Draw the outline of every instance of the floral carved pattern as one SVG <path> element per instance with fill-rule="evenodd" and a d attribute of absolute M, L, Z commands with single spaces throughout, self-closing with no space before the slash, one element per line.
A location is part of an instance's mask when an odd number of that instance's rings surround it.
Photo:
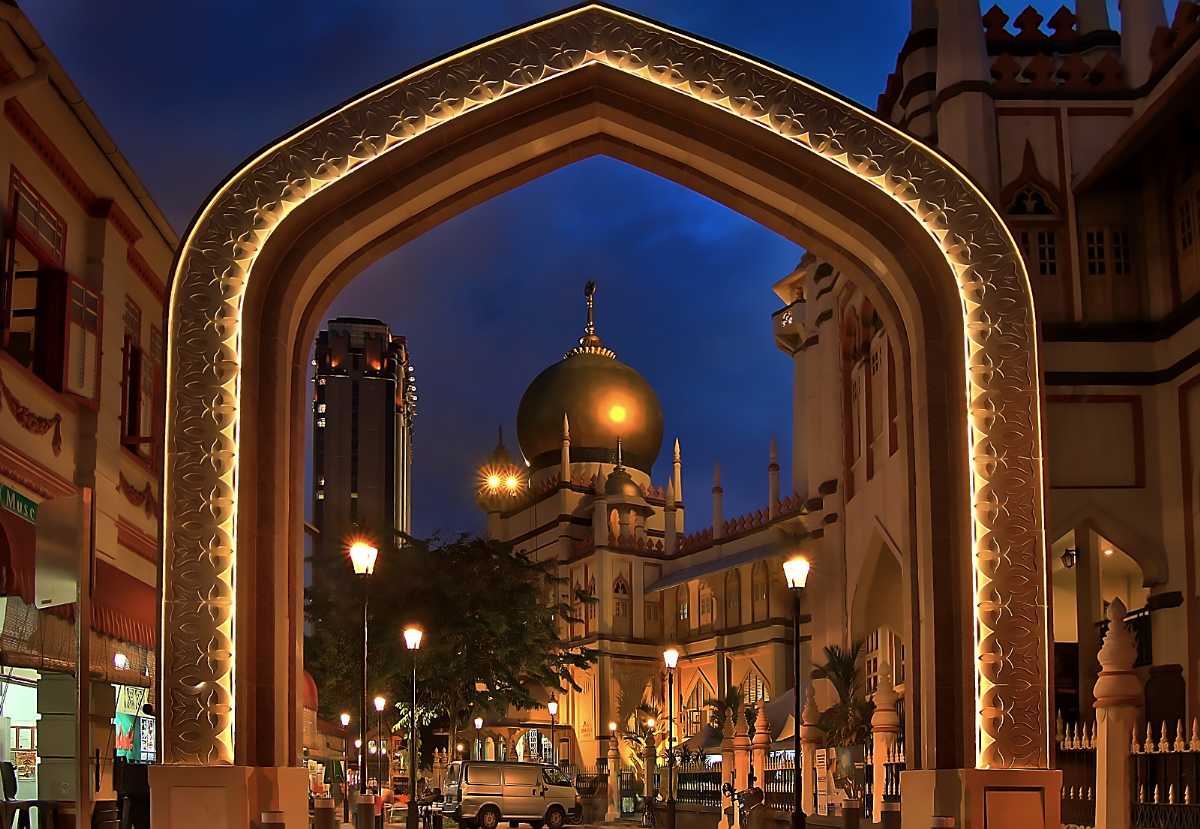
<path fill-rule="evenodd" d="M 1036 350 L 1030 286 L 1011 236 L 984 197 L 950 164 L 916 140 L 805 82 L 741 56 L 601 6 L 587 6 L 484 43 L 365 94 L 254 158 L 216 194 L 197 220 L 176 262 L 171 294 L 168 441 L 169 462 L 165 490 L 165 554 L 163 686 L 163 761 L 170 763 L 220 764 L 233 762 L 233 571 L 235 556 L 242 300 L 259 252 L 279 224 L 302 202 L 397 147 L 471 110 L 594 63 L 693 98 L 786 140 L 780 152 L 812 153 L 870 183 L 909 212 L 939 245 L 960 293 L 964 317 L 968 410 L 963 413 L 971 446 L 973 552 L 976 594 L 973 632 L 976 644 L 977 764 L 982 767 L 1044 767 L 1047 761 L 1046 608 Z"/>
<path fill-rule="evenodd" d="M 153 518 L 157 517 L 158 506 L 151 483 L 147 482 L 140 490 L 126 478 L 123 472 L 119 472 L 118 490 L 132 506 L 143 509 L 147 517 Z"/>
<path fill-rule="evenodd" d="M 44 435 L 53 430 L 51 445 L 54 455 L 60 455 L 62 448 L 62 439 L 61 432 L 62 414 L 56 413 L 52 416 L 37 415 L 20 401 L 5 382 L 0 373 L 0 394 L 10 410 L 18 424 L 27 431 L 38 436 Z"/>

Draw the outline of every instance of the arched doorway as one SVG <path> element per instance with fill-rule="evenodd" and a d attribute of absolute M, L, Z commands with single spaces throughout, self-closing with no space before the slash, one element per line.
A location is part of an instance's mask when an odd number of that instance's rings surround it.
<path fill-rule="evenodd" d="M 1014 241 L 980 191 L 939 154 L 823 89 L 747 57 L 606 7 L 589 4 L 487 40 L 366 92 L 259 152 L 220 186 L 193 222 L 174 267 L 170 300 L 162 674 L 163 754 L 169 764 L 287 768 L 297 755 L 299 706 L 290 690 L 300 669 L 302 513 L 304 359 L 324 306 L 364 266 L 443 220 L 496 194 L 583 157 L 603 152 L 689 186 L 866 277 L 869 301 L 891 329 L 900 332 L 913 417 L 913 549 L 919 551 L 920 667 L 921 704 L 940 713 L 923 721 L 922 763 L 931 768 L 1039 768 L 1048 761 L 1046 580 L 1036 337 L 1030 288 Z M 278 470 L 286 470 L 292 486 L 278 486 Z"/>

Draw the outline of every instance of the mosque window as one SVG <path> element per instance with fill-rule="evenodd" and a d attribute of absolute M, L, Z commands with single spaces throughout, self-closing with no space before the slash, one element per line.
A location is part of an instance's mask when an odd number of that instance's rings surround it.
<path fill-rule="evenodd" d="M 620 573 L 614 580 L 613 587 L 614 600 L 613 611 L 613 620 L 614 632 L 620 635 L 630 636 L 632 632 L 631 603 L 629 595 L 629 585 L 624 573 Z"/>
<path fill-rule="evenodd" d="M 687 585 L 680 585 L 676 590 L 676 609 L 677 629 L 681 632 L 686 631 L 689 627 L 690 611 L 688 590 Z"/>
<path fill-rule="evenodd" d="M 725 627 L 730 628 L 741 625 L 740 600 L 740 575 L 736 569 L 732 569 L 726 573 L 725 582 Z"/>
<path fill-rule="evenodd" d="M 1016 236 L 1019 247 L 1025 260 L 1028 272 L 1032 275 L 1044 277 L 1053 277 L 1058 275 L 1059 263 L 1058 232 L 1052 228 L 1019 229 Z"/>
<path fill-rule="evenodd" d="M 755 706 L 761 701 L 769 701 L 770 697 L 766 682 L 758 671 L 752 670 L 743 681 L 740 688 L 744 705 L 748 707 Z"/>
<path fill-rule="evenodd" d="M 752 620 L 756 622 L 767 620 L 769 613 L 769 582 L 767 569 L 765 561 L 758 561 L 752 569 Z"/>
<path fill-rule="evenodd" d="M 709 586 L 705 584 L 701 584 L 699 590 L 699 626 L 701 630 L 709 630 L 713 627 L 715 614 L 715 595 Z"/>
<path fill-rule="evenodd" d="M 683 727 L 685 735 L 689 737 L 694 736 L 700 732 L 708 718 L 705 711 L 716 704 L 716 693 L 701 674 L 684 704 L 685 722 Z"/>
<path fill-rule="evenodd" d="M 644 635 L 649 638 L 659 637 L 663 636 L 663 592 L 656 592 L 651 594 L 647 594 L 644 601 Z M 643 583 L 648 586 L 652 585 L 661 578 L 661 565 L 655 564 L 643 564 Z"/>
<path fill-rule="evenodd" d="M 1085 231 L 1085 256 L 1087 275 L 1103 275 L 1107 274 L 1106 261 L 1105 233 L 1103 229 L 1093 228 Z"/>

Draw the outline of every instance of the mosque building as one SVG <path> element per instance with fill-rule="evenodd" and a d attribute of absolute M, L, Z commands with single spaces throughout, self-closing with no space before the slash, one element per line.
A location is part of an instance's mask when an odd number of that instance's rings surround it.
<path fill-rule="evenodd" d="M 749 515 L 725 518 L 719 468 L 713 474 L 711 525 L 687 528 L 680 442 L 674 440 L 668 480 L 655 483 L 650 472 L 662 449 L 664 416 L 654 388 L 599 337 L 594 316 L 594 283 L 587 284 L 587 323 L 577 345 L 533 379 L 519 403 L 516 428 L 522 460 L 512 456 L 501 440 L 481 470 L 477 502 L 487 514 L 487 534 L 540 561 L 557 560 L 559 577 L 546 600 L 573 607 L 562 633 L 568 644 L 594 650 L 597 662 L 574 678 L 579 687 L 559 697 L 557 758 L 590 764 L 607 753 L 610 731 L 644 727 L 637 710 L 642 703 L 662 711 L 659 731 L 665 734 L 666 712 L 663 649 L 672 645 L 682 651 L 675 688 L 676 740 L 695 742 L 709 719 L 707 702 L 738 688 L 747 705 L 791 689 L 793 603 L 783 578 L 782 560 L 802 549 L 814 562 L 814 581 L 830 581 L 840 570 L 824 568 L 831 539 L 840 544 L 840 518 L 819 492 L 781 493 L 779 460 L 772 440 L 768 457 L 764 508 Z M 546 712 L 516 712 L 506 729 L 492 727 L 492 738 L 523 757 L 540 749 L 530 739 Z"/>

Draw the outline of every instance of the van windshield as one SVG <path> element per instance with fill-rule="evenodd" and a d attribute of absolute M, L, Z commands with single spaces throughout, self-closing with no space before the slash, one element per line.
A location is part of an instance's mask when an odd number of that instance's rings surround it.
<path fill-rule="evenodd" d="M 569 776 L 559 769 L 547 766 L 544 770 L 544 776 L 547 783 L 551 785 L 564 786 L 572 786 L 573 782 Z"/>

